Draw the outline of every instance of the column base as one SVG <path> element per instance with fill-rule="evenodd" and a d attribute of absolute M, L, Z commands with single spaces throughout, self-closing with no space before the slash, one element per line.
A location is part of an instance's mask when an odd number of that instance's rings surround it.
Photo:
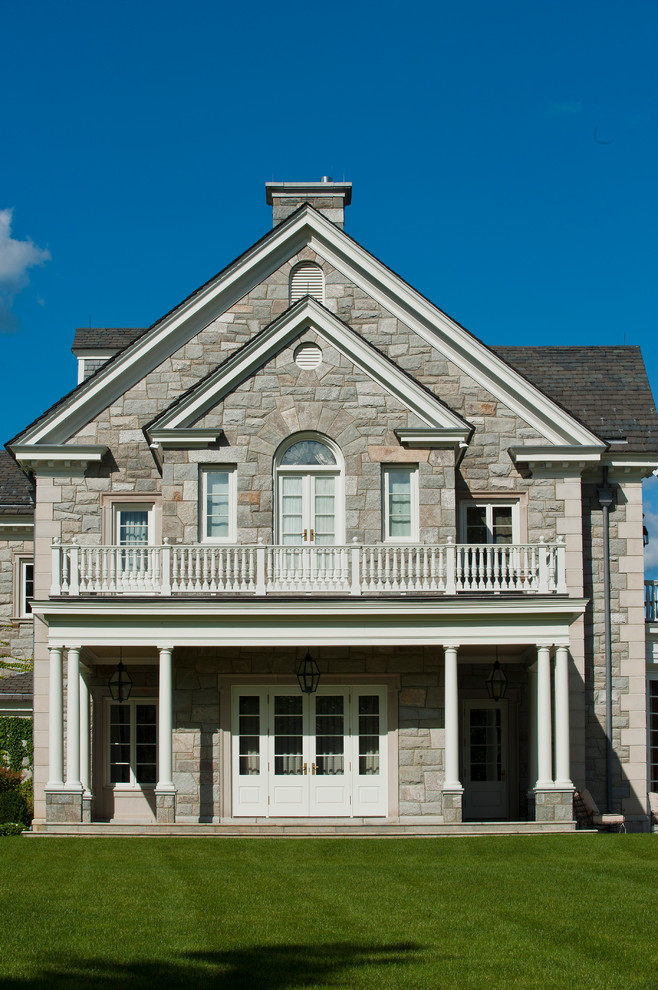
<path fill-rule="evenodd" d="M 68 790 L 64 788 L 58 788 L 50 791 L 46 789 L 45 793 L 46 807 L 46 822 L 56 824 L 77 824 L 84 822 L 83 811 L 83 790 Z"/>
<path fill-rule="evenodd" d="M 176 802 L 176 792 L 171 790 L 163 791 L 156 790 L 156 819 L 158 824 L 175 824 Z"/>
<path fill-rule="evenodd" d="M 84 791 L 82 799 L 82 822 L 85 824 L 91 824 L 92 820 L 92 803 L 93 797 L 90 791 Z"/>
<path fill-rule="evenodd" d="M 573 802 L 574 788 L 553 788 L 549 789 L 536 788 L 529 793 L 529 812 L 531 801 L 534 806 L 534 820 L 538 822 L 558 822 L 565 823 L 574 821 Z"/>
<path fill-rule="evenodd" d="M 442 790 L 441 801 L 442 813 L 445 824 L 460 824 L 462 821 L 462 810 L 463 788 L 458 789 Z"/>

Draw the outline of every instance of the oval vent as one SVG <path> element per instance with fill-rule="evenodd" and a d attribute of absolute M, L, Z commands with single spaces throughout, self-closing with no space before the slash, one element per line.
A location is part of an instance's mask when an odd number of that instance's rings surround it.
<path fill-rule="evenodd" d="M 318 264 L 311 262 L 301 262 L 291 271 L 290 284 L 290 305 L 307 295 L 311 296 L 320 302 L 324 303 L 324 274 L 322 269 Z"/>
<path fill-rule="evenodd" d="M 321 349 L 317 344 L 311 343 L 305 343 L 298 346 L 294 353 L 294 361 L 299 368 L 305 370 L 311 370 L 317 368 L 320 364 L 322 360 L 322 353 Z"/>

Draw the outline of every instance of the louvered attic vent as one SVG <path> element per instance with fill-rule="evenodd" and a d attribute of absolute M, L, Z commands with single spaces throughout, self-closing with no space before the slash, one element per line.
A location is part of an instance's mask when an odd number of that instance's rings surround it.
<path fill-rule="evenodd" d="M 324 304 L 324 273 L 320 266 L 312 262 L 302 262 L 293 269 L 290 278 L 290 301 L 291 305 L 306 295 L 310 295 L 318 301 Z"/>

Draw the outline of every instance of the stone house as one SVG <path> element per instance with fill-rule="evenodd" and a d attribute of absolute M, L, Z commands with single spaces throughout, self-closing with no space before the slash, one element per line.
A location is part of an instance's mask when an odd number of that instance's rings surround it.
<path fill-rule="evenodd" d="M 35 828 L 46 830 L 103 822 L 121 825 L 265 826 L 438 828 L 463 822 L 535 822 L 548 829 L 573 827 L 573 788 L 587 786 L 601 806 L 624 813 L 629 827 L 647 828 L 647 721 L 641 480 L 658 466 L 658 419 L 639 351 L 633 347 L 487 347 L 350 238 L 343 230 L 351 183 L 266 183 L 274 227 L 235 261 L 150 327 L 76 331 L 79 385 L 6 445 L 15 462 L 34 483 L 34 656 Z M 4 566 L 28 548 L 5 533 Z"/>

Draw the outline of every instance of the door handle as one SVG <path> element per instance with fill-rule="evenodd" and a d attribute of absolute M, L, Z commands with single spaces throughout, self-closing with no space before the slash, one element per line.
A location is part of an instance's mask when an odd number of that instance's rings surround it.
<path fill-rule="evenodd" d="M 308 763 L 304 762 L 303 767 L 303 774 L 306 775 L 307 775 L 307 764 Z"/>
<path fill-rule="evenodd" d="M 312 766 L 312 774 L 315 775 L 316 773 L 316 765 L 313 761 Z"/>
<path fill-rule="evenodd" d="M 303 532 L 303 540 L 305 543 L 308 539 L 308 534 L 307 529 L 304 529 Z"/>

